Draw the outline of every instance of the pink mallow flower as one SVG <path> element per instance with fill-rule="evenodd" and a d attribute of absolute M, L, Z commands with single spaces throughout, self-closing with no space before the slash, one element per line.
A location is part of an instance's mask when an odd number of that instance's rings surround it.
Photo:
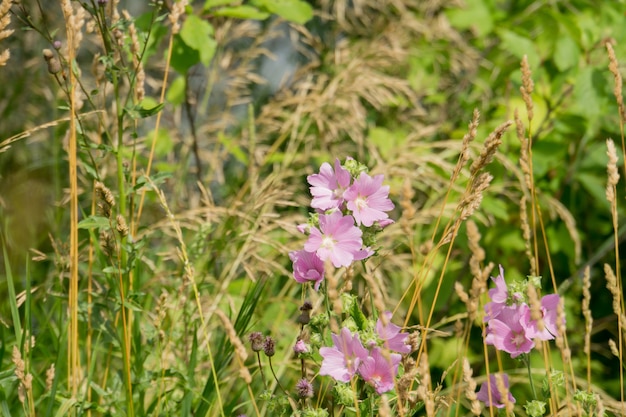
<path fill-rule="evenodd" d="M 319 352 L 323 359 L 319 374 L 322 375 L 328 375 L 337 381 L 344 382 L 349 382 L 351 378 L 355 375 L 362 361 L 368 357 L 368 350 L 362 346 L 358 333 L 352 334 L 349 329 L 344 327 L 341 331 L 339 335 L 332 334 L 334 346 L 320 348 Z"/>
<path fill-rule="evenodd" d="M 324 263 L 314 252 L 308 252 L 304 250 L 293 251 L 288 254 L 293 263 L 293 278 L 299 283 L 303 284 L 312 280 L 315 284 L 313 288 L 317 291 L 324 277 L 324 272 L 325 268 Z"/>
<path fill-rule="evenodd" d="M 507 306 L 502 309 L 496 319 L 489 319 L 487 333 L 484 343 L 493 345 L 499 350 L 509 353 L 513 359 L 521 354 L 530 352 L 534 346 L 534 344 L 522 322 L 522 318 L 528 309 L 528 305 L 522 304 L 523 305 Z"/>
<path fill-rule="evenodd" d="M 411 353 L 411 346 L 406 343 L 409 334 L 401 332 L 402 328 L 390 322 L 392 314 L 391 312 L 384 312 L 387 319 L 387 325 L 384 324 L 380 317 L 376 324 L 376 331 L 379 337 L 383 342 L 383 346 L 392 351 L 402 354 L 407 354 Z"/>
<path fill-rule="evenodd" d="M 488 291 L 488 294 L 491 301 L 484 305 L 486 316 L 485 314 L 484 321 L 486 322 L 497 317 L 502 309 L 506 307 L 512 300 L 515 304 L 521 300 L 521 294 L 516 293 L 510 298 L 508 290 L 504 277 L 504 270 L 501 264 L 499 267 L 500 274 L 496 277 L 491 277 L 496 286 Z"/>
<path fill-rule="evenodd" d="M 373 348 L 368 357 L 361 361 L 358 371 L 362 378 L 369 384 L 373 386 L 378 394 L 388 392 L 394 388 L 394 379 L 397 374 L 399 362 L 402 358 L 400 354 L 394 353 L 389 353 L 386 356 L 379 347 Z"/>
<path fill-rule="evenodd" d="M 338 268 L 342 266 L 349 266 L 355 259 L 362 258 L 362 231 L 354 225 L 354 220 L 352 216 L 343 216 L 341 212 L 337 211 L 327 215 L 321 214 L 319 217 L 319 229 L 312 226 L 309 238 L 305 244 L 304 249 L 309 252 L 315 252 L 319 258 L 323 261 L 330 259 L 334 266 Z"/>
<path fill-rule="evenodd" d="M 312 174 L 307 177 L 307 182 L 311 185 L 310 190 L 313 197 L 311 207 L 322 210 L 327 210 L 335 208 L 340 208 L 344 201 L 343 194 L 346 188 L 350 185 L 351 177 L 349 171 L 342 167 L 339 159 L 335 159 L 334 170 L 329 163 L 326 162 L 321 165 L 319 174 Z"/>
<path fill-rule="evenodd" d="M 557 310 L 560 300 L 560 296 L 557 294 L 552 294 L 542 297 L 540 310 L 543 318 L 544 327 L 543 331 L 539 331 L 536 321 L 532 320 L 530 308 L 529 307 L 522 318 L 522 324 L 526 327 L 528 337 L 533 339 L 537 338 L 544 341 L 554 339 L 557 333 Z"/>
<path fill-rule="evenodd" d="M 351 210 L 357 224 L 362 224 L 367 227 L 372 226 L 375 222 L 384 220 L 388 218 L 387 212 L 393 209 L 394 205 L 388 197 L 389 191 L 389 186 L 382 186 L 384 175 L 377 175 L 372 178 L 363 171 L 350 187 L 344 192 L 343 196 L 347 202 L 347 208 Z"/>
<path fill-rule="evenodd" d="M 493 406 L 497 408 L 502 408 L 506 405 L 498 388 L 497 379 L 496 375 L 492 374 L 489 377 L 489 383 L 486 382 L 482 384 L 476 395 L 477 399 L 485 403 L 487 407 Z M 503 385 L 508 393 L 508 402 L 515 403 L 515 399 L 509 391 L 509 380 L 507 374 L 501 374 Z"/>

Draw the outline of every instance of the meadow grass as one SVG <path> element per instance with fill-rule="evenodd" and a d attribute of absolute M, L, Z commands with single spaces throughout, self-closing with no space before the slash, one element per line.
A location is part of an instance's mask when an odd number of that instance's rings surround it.
<path fill-rule="evenodd" d="M 260 1 L 243 6 L 232 2 L 158 1 L 138 7 L 116 0 L 40 2 L 0 1 L 0 71 L 15 75 L 37 67 L 22 103 L 26 120 L 20 124 L 11 119 L 0 132 L 0 198 L 3 290 L 8 303 L 0 308 L 0 415 L 40 416 L 281 416 L 626 415 L 623 362 L 626 322 L 620 260 L 623 214 L 620 171 L 626 175 L 622 81 L 617 55 L 610 40 L 602 43 L 616 107 L 619 139 L 602 138 L 601 201 L 576 212 L 552 181 L 557 174 L 545 169 L 544 137 L 564 131 L 557 117 L 569 93 L 565 86 L 547 111 L 542 106 L 546 74 L 534 75 L 533 55 L 523 57 L 512 79 L 519 84 L 518 107 L 464 113 L 454 76 L 473 75 L 482 86 L 476 52 L 449 21 L 464 24 L 437 2 L 383 1 L 286 2 Z M 317 266 L 320 288 L 294 280 L 295 252 L 311 242 L 309 235 L 333 214 L 312 208 L 311 177 L 338 158 L 354 186 L 361 173 L 383 176 L 393 208 L 385 208 L 393 224 L 357 222 L 362 245 L 373 252 L 363 261 L 355 254 L 341 267 L 324 257 Z M 490 316 L 499 266 L 504 267 L 509 307 L 523 303 L 534 337 L 532 349 L 518 356 L 495 339 L 503 325 Z M 429 72 L 409 59 L 417 38 L 452 49 L 450 67 L 436 84 L 451 97 L 436 97 Z M 328 365 L 328 352 L 353 350 L 361 342 L 366 354 L 340 366 L 355 367 L 346 382 Z M 289 62 L 294 61 L 277 81 L 270 62 Z M 31 60 L 18 48 L 33 45 L 45 51 Z M 1 109 L 4 115 L 18 113 L 6 92 Z M 598 237 L 575 214 L 593 217 Z M 343 215 L 355 213 L 347 204 L 338 206 Z M 388 334 L 401 333 L 400 346 Z M 46 98 L 28 103 L 33 93 Z M 587 175 L 584 185 L 600 183 Z M 573 269 L 570 279 L 558 274 Z"/>

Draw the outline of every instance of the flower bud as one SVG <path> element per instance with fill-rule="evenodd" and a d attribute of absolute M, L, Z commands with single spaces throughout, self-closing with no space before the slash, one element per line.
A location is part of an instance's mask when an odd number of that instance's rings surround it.
<path fill-rule="evenodd" d="M 269 336 L 267 336 L 263 345 L 263 349 L 265 354 L 269 357 L 270 357 L 274 356 L 275 352 L 275 343 L 274 339 Z"/>
<path fill-rule="evenodd" d="M 265 341 L 263 336 L 261 332 L 253 332 L 248 337 L 250 342 L 252 346 L 252 350 L 255 352 L 259 352 L 259 351 L 263 350 L 264 342 Z"/>

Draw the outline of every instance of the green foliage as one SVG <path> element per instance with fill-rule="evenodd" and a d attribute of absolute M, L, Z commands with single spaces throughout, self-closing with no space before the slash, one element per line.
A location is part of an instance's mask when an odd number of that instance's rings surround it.
<path fill-rule="evenodd" d="M 0 234 L 2 249 L 0 296 L 8 300 L 0 310 L 0 415 L 184 415 L 356 415 L 355 398 L 375 398 L 370 387 L 333 383 L 319 376 L 312 379 L 316 398 L 292 404 L 288 398 L 303 369 L 319 369 L 319 348 L 328 345 L 335 320 L 367 334 L 380 313 L 370 282 L 378 282 L 386 308 L 425 342 L 439 414 L 470 412 L 460 384 L 461 355 L 469 359 L 478 379 L 495 369 L 491 347 L 483 348 L 482 295 L 475 296 L 477 316 L 472 322 L 455 292 L 457 282 L 472 289 L 472 257 L 477 255 L 458 211 L 473 179 L 467 165 L 476 160 L 490 131 L 518 112 L 524 136 L 532 138 L 532 193 L 519 160 L 523 146 L 513 132 L 505 134 L 493 163 L 483 168 L 494 177 L 471 218 L 482 235 L 480 267 L 504 265 L 510 285 L 531 275 L 530 252 L 537 258 L 536 287 L 565 296 L 571 365 L 554 349 L 531 360 L 535 376 L 551 371 L 542 388 L 542 399 L 563 398 L 589 415 L 596 413 L 597 395 L 618 398 L 621 362 L 613 357 L 605 341 L 620 337 L 602 264 L 615 265 L 626 231 L 624 224 L 614 229 L 606 194 L 607 172 L 606 137 L 620 145 L 622 128 L 604 43 L 611 42 L 620 61 L 626 61 L 626 20 L 621 3 L 574 0 L 559 2 L 467 0 L 463 4 L 401 1 L 398 8 L 381 1 L 213 0 L 194 2 L 184 10 L 178 34 L 172 34 L 170 1 L 138 6 L 138 16 L 115 21 L 111 3 L 71 2 L 76 9 L 83 5 L 91 30 L 80 29 L 83 39 L 72 63 L 67 62 L 66 24 L 58 4 L 31 0 L 14 3 L 9 14 L 15 34 L 0 40 L 0 52 L 7 47 L 13 56 L 0 70 L 7 84 L 0 92 Z M 394 225 L 367 230 L 364 238 L 377 252 L 376 257 L 337 274 L 343 311 L 337 315 L 321 292 L 306 293 L 293 281 L 289 253 L 305 241 L 296 224 L 316 224 L 316 214 L 307 212 L 309 176 L 322 162 L 347 159 L 352 173 L 385 174 L 394 204 Z M 276 376 L 262 379 L 256 359 L 240 352 L 250 330 L 270 331 L 277 339 Z M 590 265 L 594 327 L 589 360 L 584 352 L 581 273 Z M 517 399 L 516 412 L 543 416 L 545 409 L 517 373 L 512 387 Z M 466 125 L 476 107 L 482 119 L 464 165 L 454 174 Z M 519 90 L 523 83 L 519 63 L 526 56 L 534 81 L 532 121 Z M 15 345 L 34 380 L 23 404 L 12 351 Z M 70 270 L 77 267 L 77 341 L 70 334 Z M 306 333 L 296 318 L 303 299 L 311 298 L 315 307 Z M 64 71 L 50 75 L 38 51 L 49 49 Z M 572 379 L 585 377 L 588 366 L 592 372 L 592 391 L 573 391 Z M 520 228 L 523 195 L 532 232 L 528 242 Z M 313 350 L 298 358 L 291 347 L 300 336 Z M 626 218 L 621 182 L 617 188 L 617 223 Z M 106 207 L 94 181 L 108 185 L 114 204 Z M 415 389 L 423 379 L 406 361 L 400 372 L 412 376 Z M 71 115 L 75 115 L 76 155 L 70 155 Z M 378 412 L 381 403 L 360 401 L 358 411 Z M 78 390 L 73 393 L 67 382 L 77 366 Z M 76 197 L 79 217 L 70 220 L 70 197 Z M 416 398 L 411 410 L 425 415 L 426 403 Z M 399 415 L 397 393 L 390 395 L 393 415 Z M 68 362 L 75 341 L 80 353 L 75 363 Z M 505 370 L 518 367 L 517 361 L 502 359 Z M 77 180 L 77 191 L 71 191 L 69 177 Z M 79 81 L 71 92 L 70 73 Z M 618 150 L 620 174 L 624 151 Z M 77 173 L 69 168 L 75 157 Z"/>

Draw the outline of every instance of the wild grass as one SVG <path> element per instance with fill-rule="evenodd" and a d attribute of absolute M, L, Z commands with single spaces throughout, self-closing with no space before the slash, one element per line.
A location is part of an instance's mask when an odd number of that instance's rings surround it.
<path fill-rule="evenodd" d="M 0 69 L 9 81 L 0 96 L 0 109 L 8 121 L 0 130 L 0 211 L 5 305 L 0 308 L 0 415 L 160 416 L 301 415 L 362 416 L 543 415 L 526 407 L 533 400 L 543 400 L 548 415 L 625 415 L 623 362 L 626 325 L 620 254 L 623 236 L 620 167 L 625 171 L 624 114 L 618 44 L 602 43 L 604 74 L 614 80 L 615 123 L 558 145 L 575 154 L 576 168 L 588 142 L 602 145 L 600 177 L 582 177 L 545 168 L 546 138 L 562 135 L 578 118 L 564 111 L 570 89 L 555 81 L 546 88 L 548 75 L 523 55 L 506 84 L 509 102 L 496 94 L 505 63 L 485 58 L 496 46 L 455 21 L 450 1 L 313 1 L 314 16 L 305 26 L 273 15 L 259 1 L 238 9 L 233 2 L 155 2 L 141 6 L 118 0 L 4 2 L 0 2 Z M 324 163 L 348 157 L 366 164 L 371 175 L 384 174 L 395 208 L 389 215 L 395 222 L 377 235 L 376 256 L 343 269 L 327 265 L 321 292 L 295 282 L 289 255 L 307 240 L 296 227 L 308 221 L 311 200 L 306 179 Z M 393 390 L 380 395 L 355 378 L 343 386 L 319 372 L 322 359 L 318 352 L 343 327 L 387 317 L 407 331 L 413 352 L 403 357 Z M 541 296 L 560 294 L 554 341 L 540 341 L 522 362 L 486 343 L 485 308 L 499 265 L 504 266 L 507 283 L 528 296 L 529 311 L 542 329 Z M 577 181 L 590 190 L 588 213 L 566 198 L 562 189 Z M 483 383 L 506 400 L 510 391 L 517 402 L 505 401 L 501 410 L 484 406 L 475 393 Z M 275 342 L 270 358 L 251 348 L 248 336 L 257 331 Z M 302 379 L 312 383 L 314 396 L 298 396 L 295 388 Z M 309 356 L 294 355 L 294 345 L 303 339 L 313 351 Z M 608 131 L 621 135 L 621 150 L 610 138 L 597 138 Z M 276 76 L 274 62 L 290 62 L 289 69 Z M 508 388 L 499 375 L 493 388 L 489 375 L 509 374 Z M 589 47 L 587 63 L 597 59 L 597 47 Z M 473 41 L 489 43 L 482 53 Z M 594 246 L 609 239 L 608 250 Z M 36 67 L 30 82 L 23 80 Z"/>

